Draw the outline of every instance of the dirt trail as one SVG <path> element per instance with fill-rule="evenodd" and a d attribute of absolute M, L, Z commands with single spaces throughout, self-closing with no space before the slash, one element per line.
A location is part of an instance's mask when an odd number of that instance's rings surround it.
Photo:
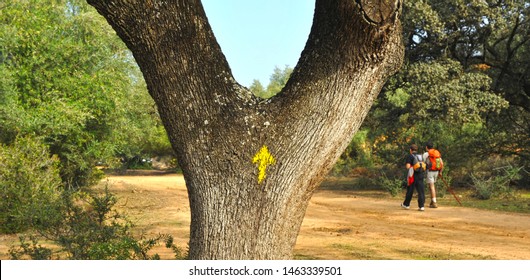
<path fill-rule="evenodd" d="M 442 207 L 435 209 L 427 208 L 424 213 L 413 209 L 416 205 L 414 200 L 409 211 L 400 208 L 400 199 L 376 199 L 359 196 L 355 192 L 319 191 L 313 197 L 307 211 L 298 240 L 295 252 L 299 254 L 307 253 L 325 259 L 504 259 L 509 260 L 530 259 L 530 215 L 496 212 L 459 207 Z"/>
<path fill-rule="evenodd" d="M 306 213 L 295 249 L 295 257 L 306 259 L 508 259 L 530 259 L 530 215 L 488 211 L 469 208 L 443 206 L 443 200 L 440 208 L 434 209 L 427 208 L 424 213 L 413 209 L 416 205 L 414 200 L 410 211 L 399 208 L 401 200 L 382 193 L 319 190 L 313 196 Z M 109 177 L 112 189 L 131 203 L 137 201 L 132 208 L 125 205 L 124 209 L 138 219 L 137 224 L 151 234 L 161 232 L 173 234 L 181 244 L 186 244 L 189 237 L 189 208 L 184 181 L 181 175 L 164 175 L 166 176 Z"/>
<path fill-rule="evenodd" d="M 374 192 L 318 190 L 313 197 L 306 213 L 294 252 L 297 259 L 342 259 L 346 260 L 395 259 L 399 260 L 414 259 L 481 259 L 530 260 L 530 215 L 488 211 L 459 207 L 446 207 L 441 200 L 441 207 L 437 209 L 427 208 L 424 213 L 413 209 L 417 203 L 413 201 L 411 210 L 400 209 L 401 198 L 392 198 L 384 193 Z M 136 223 L 137 229 L 149 236 L 164 233 L 173 235 L 177 243 L 182 245 L 187 244 L 189 236 L 190 213 L 184 181 L 181 175 L 172 174 L 160 176 L 108 176 L 109 189 L 119 197 L 118 210 L 123 211 Z M 13 238 L 4 236 L 0 240 L 0 258 L 5 259 L 6 247 Z M 156 251 L 164 258 L 172 258 L 172 253 L 161 248 Z"/>

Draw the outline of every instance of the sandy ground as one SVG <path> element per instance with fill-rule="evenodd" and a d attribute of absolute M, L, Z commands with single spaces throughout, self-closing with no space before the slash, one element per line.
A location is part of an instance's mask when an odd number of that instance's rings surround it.
<path fill-rule="evenodd" d="M 530 215 L 480 210 L 469 208 L 444 206 L 444 201 L 440 200 L 441 208 L 433 209 L 428 208 L 423 212 L 415 210 L 416 202 L 412 201 L 411 210 L 400 209 L 401 198 L 394 198 L 382 192 L 359 191 L 318 190 L 313 197 L 307 210 L 294 252 L 294 259 L 326 259 L 359 260 L 388 259 L 395 260 L 422 259 L 475 259 L 530 260 Z M 148 236 L 154 236 L 159 233 L 172 234 L 178 245 L 185 247 L 188 242 L 190 215 L 184 180 L 181 175 L 172 174 L 157 176 L 110 176 L 102 184 L 108 183 L 110 190 L 120 198 L 116 208 L 127 214 L 137 226 L 136 230 Z M 0 259 L 6 259 L 8 247 L 16 241 L 16 236 L 0 236 Z M 164 259 L 170 259 L 174 256 L 170 251 L 163 248 L 154 249 Z"/>

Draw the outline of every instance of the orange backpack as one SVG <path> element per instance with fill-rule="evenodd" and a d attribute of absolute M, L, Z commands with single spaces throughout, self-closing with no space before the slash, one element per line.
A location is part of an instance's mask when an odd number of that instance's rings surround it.
<path fill-rule="evenodd" d="M 430 164 L 429 163 L 428 169 L 432 171 L 438 171 L 443 169 L 443 162 L 441 157 L 441 153 L 438 150 L 434 149 L 430 149 L 428 152 Z"/>

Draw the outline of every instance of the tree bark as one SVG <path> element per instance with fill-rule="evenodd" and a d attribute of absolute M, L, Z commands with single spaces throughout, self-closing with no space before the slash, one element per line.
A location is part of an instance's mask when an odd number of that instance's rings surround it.
<path fill-rule="evenodd" d="M 227 62 L 214 36 L 202 6 L 199 0 L 88 0 L 108 21 L 131 50 L 144 75 L 149 92 L 156 102 L 166 129 L 183 171 L 189 195 L 191 214 L 189 256 L 193 259 L 287 259 L 292 257 L 292 251 L 309 201 L 314 191 L 353 137 L 387 78 L 398 70 L 403 60 L 400 23 L 398 18 L 401 7 L 401 0 L 317 0 L 312 28 L 306 45 L 288 83 L 278 95 L 268 100 L 260 100 L 235 81 Z"/>

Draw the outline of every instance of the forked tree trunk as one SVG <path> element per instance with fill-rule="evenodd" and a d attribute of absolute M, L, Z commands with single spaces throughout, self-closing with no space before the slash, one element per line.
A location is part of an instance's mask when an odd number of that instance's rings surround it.
<path fill-rule="evenodd" d="M 396 72 L 402 63 L 403 53 L 399 16 L 401 0 L 317 0 L 313 24 L 307 44 L 285 88 L 271 100 L 259 100 L 234 80 L 227 62 L 215 39 L 202 6 L 199 0 L 88 0 L 108 21 L 131 50 L 143 73 L 150 93 L 156 102 L 163 121 L 184 173 L 191 206 L 190 259 L 286 259 L 290 258 L 309 201 L 315 189 L 343 151 L 359 127 L 388 76 Z"/>

